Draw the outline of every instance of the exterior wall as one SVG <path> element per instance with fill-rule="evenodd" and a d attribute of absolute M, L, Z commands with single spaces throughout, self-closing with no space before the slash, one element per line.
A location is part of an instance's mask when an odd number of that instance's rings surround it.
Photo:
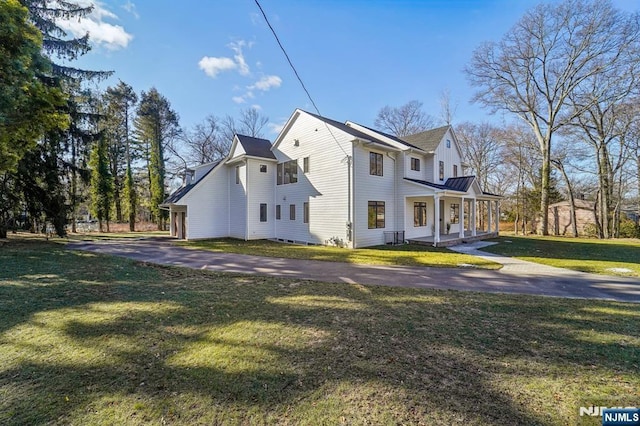
<path fill-rule="evenodd" d="M 187 212 L 186 239 L 194 239 L 223 237 L 228 235 L 228 176 L 226 167 L 222 164 L 216 169 L 211 171 L 198 186 L 188 193 L 181 202 L 187 205 Z"/>
<path fill-rule="evenodd" d="M 247 185 L 247 168 L 244 163 L 240 162 L 226 166 L 228 181 L 228 189 L 229 193 L 228 202 L 228 235 L 235 238 L 244 239 L 248 236 L 246 235 L 247 217 L 247 201 L 246 197 Z M 240 166 L 240 182 L 236 185 L 236 166 Z"/>
<path fill-rule="evenodd" d="M 246 168 L 248 185 L 247 200 L 248 223 L 247 234 L 247 239 L 263 239 L 275 237 L 275 218 L 274 187 L 276 180 L 276 163 L 267 161 L 255 159 L 248 159 Z M 260 222 L 260 206 L 261 202 L 267 204 L 267 222 Z M 265 165 L 267 169 L 266 173 L 260 172 L 260 165 Z"/>
<path fill-rule="evenodd" d="M 372 146 L 359 145 L 354 147 L 353 155 L 354 173 L 354 219 L 355 247 L 363 247 L 384 244 L 384 231 L 401 231 L 404 229 L 396 229 L 396 211 L 401 207 L 395 202 L 397 173 L 395 161 L 387 155 L 387 153 Z M 385 228 L 368 229 L 368 201 L 385 201 Z M 383 176 L 370 175 L 369 152 L 376 152 L 383 155 Z M 403 156 L 398 156 L 401 163 Z M 397 182 L 398 188 L 401 183 Z"/>
<path fill-rule="evenodd" d="M 427 159 L 422 155 L 415 153 L 407 152 L 402 154 L 402 157 L 404 157 L 404 161 L 402 161 L 402 165 L 404 169 L 404 177 L 419 180 L 427 180 L 428 173 L 427 175 L 426 171 L 428 170 L 427 163 Z M 420 170 L 416 171 L 411 169 L 411 158 L 418 158 L 420 161 Z"/>
<path fill-rule="evenodd" d="M 549 207 L 549 212 L 550 232 L 558 233 L 560 235 L 571 234 L 571 217 L 569 204 L 566 205 L 553 205 Z M 592 210 L 576 207 L 576 220 L 578 232 L 580 234 L 584 234 L 584 229 L 587 224 L 595 224 L 595 216 Z"/>
<path fill-rule="evenodd" d="M 347 243 L 346 223 L 349 219 L 348 213 L 349 205 L 349 187 L 348 166 L 345 152 L 350 154 L 352 149 L 351 136 L 335 128 L 330 133 L 325 124 L 316 118 L 301 112 L 274 151 L 279 163 L 298 159 L 298 183 L 276 185 L 275 194 L 275 205 L 281 205 L 281 219 L 275 221 L 275 236 L 280 239 L 320 244 L 329 244 L 330 240 L 337 239 Z M 303 205 L 305 201 L 309 203 L 309 223 L 303 223 Z M 289 219 L 289 205 L 294 203 L 296 211 L 295 221 Z M 309 173 L 303 173 L 303 158 L 309 156 Z"/>
<path fill-rule="evenodd" d="M 436 150 L 432 160 L 433 170 L 433 178 L 428 180 L 435 183 L 442 184 L 449 178 L 453 177 L 453 165 L 457 165 L 458 169 L 458 175 L 459 177 L 463 175 L 461 164 L 461 158 L 454 139 L 450 131 L 447 132 Z M 444 161 L 444 180 L 439 180 L 439 161 Z M 447 140 L 451 141 L 450 148 L 447 148 Z"/>
<path fill-rule="evenodd" d="M 434 218 L 434 197 L 407 197 L 404 201 L 404 212 L 405 234 L 405 239 L 429 236 L 433 235 L 432 229 Z M 427 218 L 427 225 L 418 227 L 414 226 L 414 202 L 426 202 Z"/>

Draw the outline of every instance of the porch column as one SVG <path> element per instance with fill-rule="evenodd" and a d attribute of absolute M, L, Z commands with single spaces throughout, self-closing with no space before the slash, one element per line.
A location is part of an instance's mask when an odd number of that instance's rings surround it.
<path fill-rule="evenodd" d="M 176 237 L 176 218 L 177 214 L 174 211 L 170 210 L 170 236 L 175 237 Z"/>
<path fill-rule="evenodd" d="M 459 238 L 464 238 L 464 229 L 465 231 L 464 224 L 464 220 L 465 214 L 464 216 L 465 209 L 464 207 L 465 201 L 464 197 L 461 197 L 461 200 L 459 214 L 460 215 L 459 220 Z"/>
<path fill-rule="evenodd" d="M 491 219 L 491 201 L 487 201 L 487 232 L 491 233 L 491 222 L 493 222 Z"/>
<path fill-rule="evenodd" d="M 440 199 L 437 193 L 434 197 L 434 231 L 433 235 L 434 241 L 434 248 L 440 241 L 440 207 L 439 209 Z"/>
<path fill-rule="evenodd" d="M 496 233 L 499 233 L 499 229 L 500 213 L 500 206 L 499 201 L 496 200 L 495 203 L 495 229 Z"/>
<path fill-rule="evenodd" d="M 182 231 L 183 229 L 183 216 L 181 212 L 180 213 L 176 213 L 177 219 L 177 238 L 180 239 L 184 239 L 184 236 Z"/>
<path fill-rule="evenodd" d="M 477 200 L 472 198 L 471 203 L 471 214 L 469 223 L 471 230 L 471 234 L 474 238 L 477 234 L 477 225 L 476 220 Z"/>

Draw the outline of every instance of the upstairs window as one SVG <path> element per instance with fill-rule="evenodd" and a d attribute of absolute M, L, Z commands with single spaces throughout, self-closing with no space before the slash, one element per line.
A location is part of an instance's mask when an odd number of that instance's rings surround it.
<path fill-rule="evenodd" d="M 373 152 L 370 152 L 370 175 L 383 176 L 383 158 L 382 154 L 377 153 Z"/>
<path fill-rule="evenodd" d="M 267 173 L 267 165 L 265 165 L 261 164 L 260 167 L 260 172 L 263 173 Z"/>
<path fill-rule="evenodd" d="M 458 167 L 457 165 L 453 165 L 453 177 L 458 177 Z"/>
<path fill-rule="evenodd" d="M 444 161 L 439 161 L 439 178 L 441 181 L 444 180 L 444 175 L 445 171 L 444 166 Z"/>
<path fill-rule="evenodd" d="M 291 160 L 286 162 L 277 164 L 277 185 L 297 183 L 298 179 L 297 177 L 298 169 L 297 160 Z"/>
<path fill-rule="evenodd" d="M 303 172 L 305 173 L 309 173 L 310 170 L 309 165 L 309 157 L 304 157 L 303 160 Z"/>
<path fill-rule="evenodd" d="M 420 159 L 418 158 L 411 158 L 411 170 L 418 171 L 420 171 Z"/>
<path fill-rule="evenodd" d="M 236 184 L 240 184 L 240 166 L 236 166 L 235 171 L 235 176 Z"/>
<path fill-rule="evenodd" d="M 447 139 L 446 142 L 446 148 L 451 148 L 451 141 Z"/>

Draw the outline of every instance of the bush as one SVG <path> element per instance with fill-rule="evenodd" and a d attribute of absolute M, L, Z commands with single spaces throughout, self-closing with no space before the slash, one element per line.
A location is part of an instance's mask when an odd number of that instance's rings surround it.
<path fill-rule="evenodd" d="M 633 221 L 629 220 L 623 220 L 620 224 L 620 238 L 640 238 L 640 228 Z"/>
<path fill-rule="evenodd" d="M 583 230 L 584 235 L 588 237 L 598 237 L 598 230 L 597 226 L 593 223 L 588 223 L 584 225 Z"/>

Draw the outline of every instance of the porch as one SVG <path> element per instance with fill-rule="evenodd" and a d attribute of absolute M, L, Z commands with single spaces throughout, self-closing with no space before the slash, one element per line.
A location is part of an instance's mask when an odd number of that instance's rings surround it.
<path fill-rule="evenodd" d="M 497 237 L 499 232 L 490 231 L 477 231 L 474 236 L 472 230 L 466 230 L 462 236 L 458 233 L 453 233 L 441 235 L 439 237 L 439 241 L 435 243 L 435 238 L 433 235 L 429 236 L 411 238 L 407 239 L 409 244 L 424 245 L 439 247 L 448 247 L 464 243 L 468 243 L 481 240 Z"/>

